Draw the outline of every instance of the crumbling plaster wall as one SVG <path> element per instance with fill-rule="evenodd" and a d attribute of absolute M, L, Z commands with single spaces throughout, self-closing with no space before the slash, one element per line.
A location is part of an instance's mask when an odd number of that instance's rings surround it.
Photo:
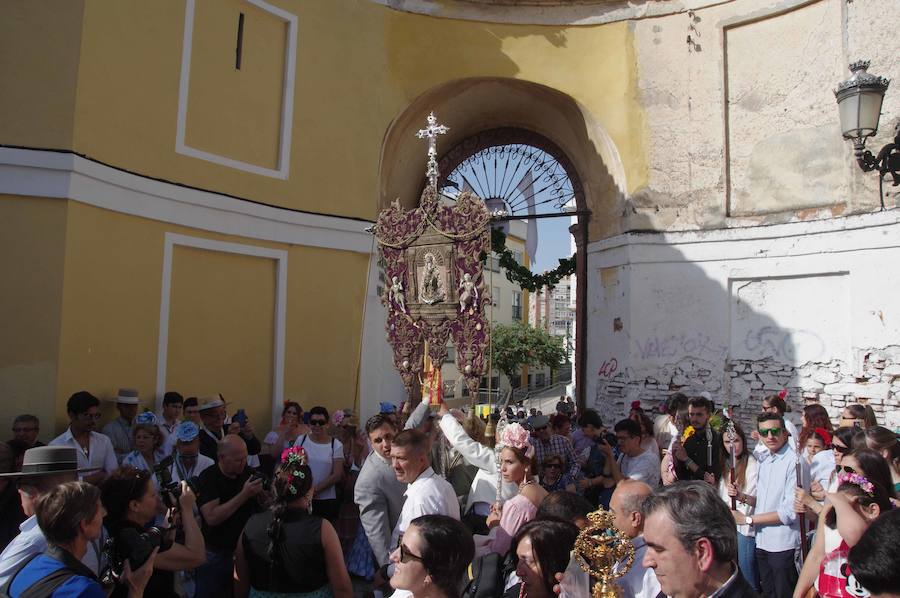
<path fill-rule="evenodd" d="M 900 309 L 894 299 L 900 292 L 900 276 L 895 266 L 900 258 L 900 212 L 890 211 L 811 222 L 798 222 L 762 227 L 674 233 L 630 233 L 589 245 L 588 403 L 614 420 L 627 414 L 630 401 L 637 400 L 650 409 L 673 393 L 709 391 L 720 406 L 724 401 L 739 407 L 740 418 L 746 422 L 757 412 L 763 396 L 787 388 L 789 401 L 796 409 L 809 402 L 821 402 L 836 419 L 845 403 L 870 402 L 883 424 L 900 427 Z"/>
<path fill-rule="evenodd" d="M 897 80 L 900 68 L 895 15 L 900 14 L 900 0 L 737 0 L 671 15 L 633 21 L 638 73 L 637 87 L 645 110 L 646 144 L 650 167 L 647 185 L 626 199 L 623 230 L 687 230 L 811 220 L 879 209 L 876 176 L 860 172 L 852 158 L 850 145 L 841 139 L 833 88 L 849 75 L 847 63 L 864 57 L 872 61 L 871 71 Z M 900 121 L 900 92 L 891 89 L 885 101 L 880 134 L 868 144 L 878 149 L 892 137 L 894 125 Z M 888 207 L 896 207 L 900 194 L 888 186 L 885 202 Z"/>

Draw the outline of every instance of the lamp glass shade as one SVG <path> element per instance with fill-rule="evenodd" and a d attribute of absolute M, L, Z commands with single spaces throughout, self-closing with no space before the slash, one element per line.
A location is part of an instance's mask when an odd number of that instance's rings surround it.
<path fill-rule="evenodd" d="M 883 93 L 877 90 L 857 88 L 840 99 L 838 103 L 840 120 L 843 137 L 847 139 L 860 139 L 875 135 L 878 128 L 883 97 Z"/>

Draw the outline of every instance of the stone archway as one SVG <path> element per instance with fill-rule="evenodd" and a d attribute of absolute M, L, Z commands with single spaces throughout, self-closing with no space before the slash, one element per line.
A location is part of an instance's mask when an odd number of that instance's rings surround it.
<path fill-rule="evenodd" d="M 576 209 L 584 214 L 571 229 L 576 241 L 577 275 L 575 377 L 578 402 L 583 408 L 586 385 L 587 275 L 586 247 L 588 243 L 617 233 L 624 204 L 625 179 L 622 164 L 615 146 L 603 128 L 597 125 L 591 114 L 572 97 L 546 86 L 522 80 L 494 78 L 472 78 L 450 81 L 425 92 L 411 102 L 392 122 L 385 135 L 379 169 L 379 210 L 396 199 L 407 208 L 414 207 L 424 186 L 426 156 L 424 146 L 414 133 L 422 127 L 428 113 L 433 111 L 451 130 L 440 139 L 438 155 L 444 157 L 444 167 L 452 166 L 454 148 L 481 133 L 496 130 L 518 131 L 552 151 L 548 152 L 565 163 L 573 181 L 578 181 L 578 191 L 575 195 Z"/>

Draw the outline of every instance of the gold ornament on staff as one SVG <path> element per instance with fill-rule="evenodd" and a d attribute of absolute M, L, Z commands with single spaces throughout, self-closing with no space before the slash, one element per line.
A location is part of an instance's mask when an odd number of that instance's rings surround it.
<path fill-rule="evenodd" d="M 611 512 L 600 509 L 588 515 L 589 525 L 580 532 L 575 543 L 574 550 L 580 558 L 579 562 L 583 570 L 598 580 L 592 590 L 592 598 L 616 598 L 622 596 L 622 589 L 613 581 L 626 573 L 632 565 L 635 557 L 635 550 L 632 541 L 614 526 L 614 516 Z"/>

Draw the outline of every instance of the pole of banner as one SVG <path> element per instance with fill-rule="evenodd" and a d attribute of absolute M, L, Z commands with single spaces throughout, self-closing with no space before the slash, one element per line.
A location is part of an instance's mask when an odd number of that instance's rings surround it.
<path fill-rule="evenodd" d="M 805 512 L 801 512 L 797 514 L 798 516 L 801 546 L 801 560 L 805 560 L 808 552 L 807 539 L 807 529 Z M 798 488 L 803 488 L 801 457 L 799 449 L 796 453 L 795 471 L 796 473 L 796 484 Z"/>

